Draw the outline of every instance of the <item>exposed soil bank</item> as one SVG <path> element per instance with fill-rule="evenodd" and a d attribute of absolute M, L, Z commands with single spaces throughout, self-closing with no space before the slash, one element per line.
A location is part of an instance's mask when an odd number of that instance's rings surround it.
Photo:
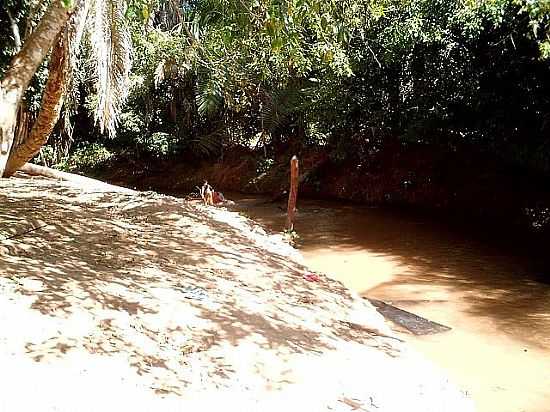
<path fill-rule="evenodd" d="M 400 207 L 440 214 L 446 219 L 473 219 L 486 225 L 500 226 L 531 236 L 548 236 L 550 232 L 550 184 L 548 179 L 503 163 L 487 154 L 476 152 L 474 148 L 441 149 L 433 146 L 389 144 L 385 147 L 365 153 L 360 152 L 352 159 L 338 161 L 321 148 L 297 150 L 301 163 L 301 173 L 305 175 L 300 187 L 300 197 L 336 199 L 389 207 Z M 95 173 L 111 182 L 147 190 L 152 189 L 167 193 L 183 194 L 192 191 L 205 179 L 221 190 L 276 195 L 288 187 L 289 159 L 293 153 L 282 154 L 274 161 L 266 161 L 261 153 L 242 149 L 236 149 L 226 154 L 223 160 L 196 162 L 179 159 L 163 161 L 146 157 L 138 161 L 120 158 L 111 162 L 105 169 Z"/>
<path fill-rule="evenodd" d="M 87 411 L 110 410 L 154 411 L 350 411 L 354 410 L 375 411 L 463 412 L 472 410 L 471 401 L 453 386 L 440 373 L 397 340 L 374 308 L 340 283 L 322 275 L 319 282 L 310 282 L 303 278 L 308 271 L 292 248 L 236 213 L 152 193 L 137 193 L 97 187 L 87 189 L 75 183 L 43 179 L 14 178 L 0 180 L 0 231 L 0 362 L 2 366 L 0 411 Z"/>

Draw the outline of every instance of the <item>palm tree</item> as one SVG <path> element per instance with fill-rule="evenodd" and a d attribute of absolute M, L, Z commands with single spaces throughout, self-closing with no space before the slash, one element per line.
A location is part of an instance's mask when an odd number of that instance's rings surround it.
<path fill-rule="evenodd" d="M 28 137 L 19 145 L 12 150 L 2 175 L 9 177 L 29 160 L 33 158 L 47 141 L 60 116 L 62 106 L 70 89 L 76 86 L 74 74 L 83 61 L 79 52 L 83 49 L 90 52 L 85 56 L 89 64 L 83 65 L 91 68 L 91 77 L 96 83 L 97 102 L 95 108 L 95 118 L 100 127 L 101 132 L 105 131 L 110 134 L 114 134 L 118 114 L 127 94 L 131 44 L 128 29 L 124 19 L 125 3 L 119 0 L 83 0 L 76 5 L 71 17 L 66 22 L 64 29 L 58 32 L 50 58 L 48 79 L 44 90 L 40 111 Z M 82 48 L 82 39 L 88 47 Z"/>
<path fill-rule="evenodd" d="M 54 0 L 49 6 L 37 27 L 25 42 L 23 46 L 13 59 L 0 83 L 0 176 L 3 176 L 13 142 L 18 108 L 24 93 L 37 69 L 51 48 L 61 30 L 65 25 L 73 11 L 78 1 L 66 6 L 61 0 Z"/>

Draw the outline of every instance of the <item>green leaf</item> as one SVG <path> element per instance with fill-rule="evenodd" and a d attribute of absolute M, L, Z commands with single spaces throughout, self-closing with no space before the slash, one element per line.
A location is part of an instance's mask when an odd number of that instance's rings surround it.
<path fill-rule="evenodd" d="M 72 9 L 74 5 L 74 0 L 61 0 L 62 3 L 64 8 L 68 9 Z"/>
<path fill-rule="evenodd" d="M 274 52 L 279 52 L 283 45 L 283 39 L 279 37 L 275 37 L 277 38 L 274 38 L 271 45 L 273 53 Z"/>
<path fill-rule="evenodd" d="M 333 61 L 334 57 L 333 51 L 329 49 L 330 50 L 325 51 L 325 52 L 322 57 L 323 61 L 327 63 L 329 63 Z"/>
<path fill-rule="evenodd" d="M 327 24 L 328 26 L 328 21 L 326 17 L 324 15 L 321 19 L 321 26 L 323 30 L 326 30 Z"/>
<path fill-rule="evenodd" d="M 148 5 L 146 5 L 144 4 L 141 11 L 142 17 L 144 21 L 147 21 L 149 19 L 150 13 Z"/>

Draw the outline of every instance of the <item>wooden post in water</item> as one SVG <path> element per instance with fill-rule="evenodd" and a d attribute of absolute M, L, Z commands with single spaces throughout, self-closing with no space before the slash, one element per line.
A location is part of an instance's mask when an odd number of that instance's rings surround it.
<path fill-rule="evenodd" d="M 293 156 L 290 162 L 290 188 L 288 201 L 287 216 L 286 225 L 285 229 L 288 231 L 292 231 L 294 226 L 294 221 L 296 209 L 297 193 L 298 190 L 299 172 L 298 160 L 296 156 Z"/>

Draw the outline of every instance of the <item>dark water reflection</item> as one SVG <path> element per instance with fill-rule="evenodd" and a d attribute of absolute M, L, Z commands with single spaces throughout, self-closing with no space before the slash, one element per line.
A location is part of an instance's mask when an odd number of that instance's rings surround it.
<path fill-rule="evenodd" d="M 472 227 L 439 223 L 427 216 L 416 216 L 353 205 L 316 201 L 301 201 L 295 227 L 300 237 L 299 246 L 308 264 L 316 270 L 327 273 L 363 295 L 392 302 L 398 306 L 452 327 L 452 332 L 426 337 L 407 337 L 411 344 L 444 369 L 473 395 L 481 411 L 550 411 L 550 289 L 546 257 L 531 252 L 523 241 L 505 233 L 471 231 Z M 285 214 L 280 205 L 265 202 L 262 198 L 240 197 L 236 207 L 271 230 L 280 231 L 284 225 Z"/>

